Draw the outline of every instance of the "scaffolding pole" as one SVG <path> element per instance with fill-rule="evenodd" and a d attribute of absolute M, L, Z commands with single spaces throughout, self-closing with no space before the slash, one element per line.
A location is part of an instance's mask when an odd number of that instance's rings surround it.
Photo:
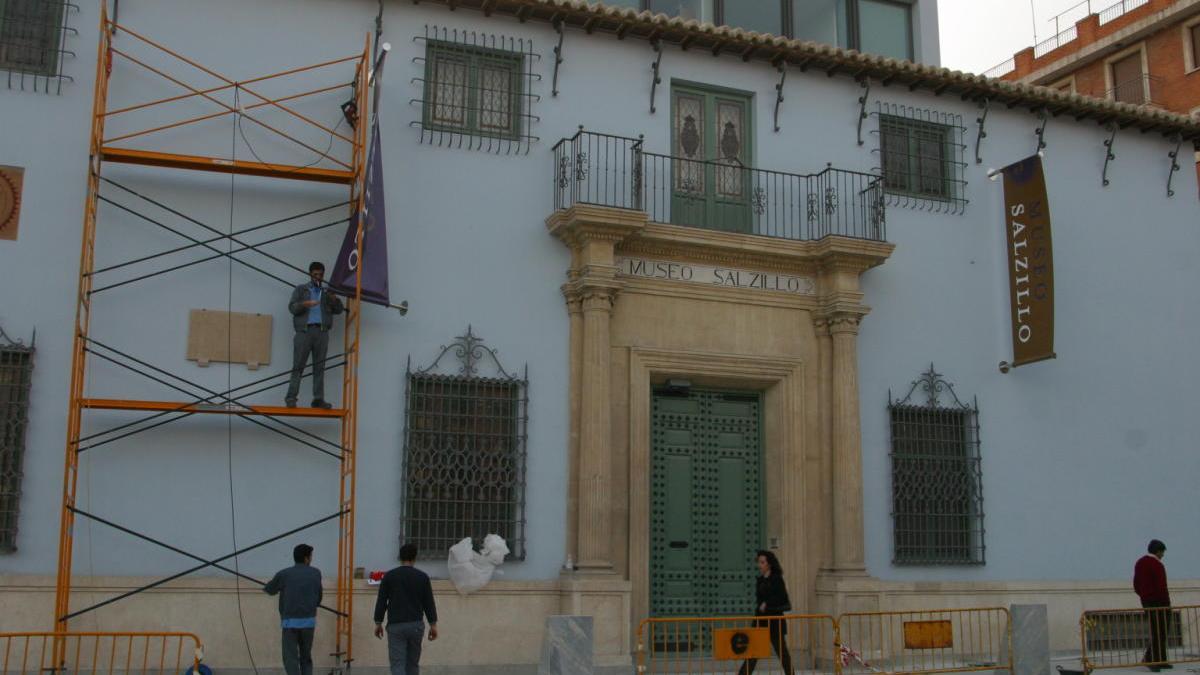
<path fill-rule="evenodd" d="M 336 518 L 339 527 L 335 609 L 336 619 L 335 655 L 340 669 L 347 669 L 353 660 L 353 593 L 358 377 L 361 340 L 362 266 L 357 267 L 355 293 L 347 297 L 342 361 L 342 408 L 331 410 L 247 405 L 238 400 L 252 393 L 215 392 L 110 347 L 120 358 L 138 365 L 118 364 L 115 356 L 104 358 L 180 391 L 187 391 L 158 378 L 163 374 L 205 392 L 186 402 L 86 397 L 89 345 L 97 344 L 89 335 L 95 275 L 108 269 L 95 270 L 98 215 L 103 166 L 107 163 L 135 164 L 167 170 L 189 170 L 348 185 L 349 218 L 363 211 L 368 124 L 356 123 L 350 139 L 282 105 L 287 101 L 352 85 L 356 110 L 367 111 L 371 40 L 368 33 L 361 54 L 235 82 L 111 20 L 101 2 L 100 22 L 77 296 L 70 378 L 56 589 L 53 623 L 56 634 L 66 635 L 70 619 L 99 605 L 72 612 L 70 604 L 73 576 L 73 551 L 76 514 L 110 524 L 118 530 L 205 563 L 184 574 L 210 567 L 229 569 L 202 558 L 76 508 L 83 415 L 89 410 L 101 409 L 160 415 L 180 413 L 169 422 L 196 413 L 261 416 L 287 428 L 281 416 L 336 420 L 340 426 L 340 444 L 337 448 L 339 479 L 338 511 L 320 522 Z M 350 144 L 350 164 L 320 154 L 341 167 L 289 166 L 108 145 L 227 115 L 240 115 L 312 151 L 319 151 L 247 115 L 246 111 L 264 107 L 281 110 L 302 121 Z M 149 70 L 189 92 L 109 111 L 108 91 L 115 55 Z M 197 96 L 223 107 L 224 111 L 105 139 L 105 122 L 109 117 Z M 267 99 L 243 86 L 346 63 L 355 64 L 352 83 Z M 112 38 L 120 34 L 222 81 L 219 87 L 196 88 L 113 47 Z M 238 111 L 211 97 L 212 93 L 237 87 L 261 101 Z M 122 263 L 122 267 L 210 243 L 193 240 L 193 244 Z M 63 668 L 67 659 L 65 639 L 54 638 L 54 664 Z M 242 263 L 234 254 L 250 250 L 273 259 L 253 245 L 221 255 Z M 358 260 L 362 261 L 363 218 L 357 218 Z M 162 422 L 127 431 L 113 440 L 161 426 Z M 275 427 L 267 427 L 293 441 L 311 445 Z M 118 426 L 114 431 L 137 425 L 137 421 Z M 211 240 L 234 239 L 236 232 Z M 290 220 L 286 219 L 251 228 L 255 229 Z M 130 595 L 176 577 L 125 594 Z"/>

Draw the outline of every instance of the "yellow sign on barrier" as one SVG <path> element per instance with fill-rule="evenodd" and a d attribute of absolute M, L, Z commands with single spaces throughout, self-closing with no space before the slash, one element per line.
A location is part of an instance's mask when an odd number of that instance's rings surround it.
<path fill-rule="evenodd" d="M 713 658 L 719 660 L 765 659 L 770 657 L 771 651 L 768 628 L 746 627 L 744 628 L 722 628 L 713 630 Z"/>
<path fill-rule="evenodd" d="M 931 621 L 906 621 L 903 625 L 904 642 L 907 649 L 939 649 L 953 647 L 953 633 L 951 620 L 933 620 Z"/>

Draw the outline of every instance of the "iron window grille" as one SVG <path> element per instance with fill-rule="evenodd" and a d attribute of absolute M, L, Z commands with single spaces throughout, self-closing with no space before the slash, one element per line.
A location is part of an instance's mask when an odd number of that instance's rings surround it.
<path fill-rule="evenodd" d="M 889 204 L 947 213 L 963 213 L 968 202 L 965 196 L 965 144 L 963 140 L 965 129 L 960 116 L 880 102 L 877 109 L 878 125 L 877 133 L 880 168 Z"/>
<path fill-rule="evenodd" d="M 913 384 L 904 399 L 893 399 L 889 390 L 894 535 L 893 563 L 899 565 L 981 565 L 985 563 L 984 520 L 977 402 L 967 405 L 960 401 L 953 388 L 931 365 Z M 913 402 L 913 395 L 919 388 L 928 396 L 924 406 Z M 939 398 L 945 391 L 953 400 L 944 406 Z"/>
<path fill-rule="evenodd" d="M 532 89 L 541 76 L 532 72 L 532 62 L 540 57 L 532 52 L 532 40 L 482 34 L 476 32 L 426 26 L 425 36 L 415 38 L 426 42 L 425 55 L 414 59 L 423 66 L 422 76 L 416 79 L 422 86 L 421 98 L 412 101 L 421 105 L 421 119 L 412 123 L 420 128 L 422 142 L 501 153 L 528 152 L 531 143 L 539 139 L 530 134 L 530 128 L 539 118 L 532 113 L 533 103 L 541 99 Z"/>
<path fill-rule="evenodd" d="M 444 558 L 449 548 L 465 537 L 471 537 L 477 549 L 487 534 L 497 534 L 505 539 L 510 550 L 509 559 L 524 560 L 526 548 L 525 517 L 525 488 L 528 394 L 528 368 L 521 377 L 508 373 L 500 364 L 496 353 L 469 329 L 445 347 L 429 367 L 413 371 L 410 360 L 406 375 L 404 482 L 400 543 L 416 543 L 423 559 Z M 455 372 L 447 373 L 441 363 L 448 354 L 462 363 Z M 480 376 L 479 368 L 487 364 L 493 372 L 491 376 Z"/>
<path fill-rule="evenodd" d="M 60 94 L 63 81 L 74 81 L 71 77 L 63 73 L 63 63 L 66 57 L 74 57 L 75 53 L 64 48 L 67 37 L 79 33 L 68 24 L 71 14 L 78 11 L 78 6 L 64 0 L 0 0 L 0 70 L 4 71 L 8 89 L 29 90 Z"/>
<path fill-rule="evenodd" d="M 34 350 L 33 343 L 26 347 L 22 342 L 11 340 L 0 328 L 0 552 L 15 552 L 16 546 L 26 432 L 28 424 L 29 399 L 31 386 Z"/>

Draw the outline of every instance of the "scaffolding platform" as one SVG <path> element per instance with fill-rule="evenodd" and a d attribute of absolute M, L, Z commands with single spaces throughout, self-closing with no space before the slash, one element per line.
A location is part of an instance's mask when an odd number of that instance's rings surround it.
<path fill-rule="evenodd" d="M 82 408 L 133 411 L 174 412 L 211 414 L 221 414 L 316 418 L 343 418 L 349 412 L 343 408 L 326 409 L 309 407 L 298 407 L 246 405 L 232 403 L 198 403 L 92 398 L 86 398 L 79 401 Z"/>

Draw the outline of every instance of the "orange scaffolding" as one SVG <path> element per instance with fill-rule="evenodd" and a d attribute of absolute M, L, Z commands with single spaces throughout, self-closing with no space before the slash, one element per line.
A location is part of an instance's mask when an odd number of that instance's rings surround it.
<path fill-rule="evenodd" d="M 92 121 L 71 372 L 54 621 L 55 634 L 66 635 L 70 618 L 183 575 L 176 575 L 80 611 L 71 612 L 73 527 L 78 514 L 202 562 L 183 574 L 210 567 L 247 577 L 219 564 L 223 560 L 335 517 L 339 525 L 335 608 L 324 608 L 336 614 L 336 655 L 343 669 L 352 661 L 352 586 L 354 558 L 355 473 L 362 266 L 357 267 L 354 294 L 347 294 L 343 352 L 340 365 L 343 371 L 341 408 L 329 410 L 241 404 L 248 393 L 206 391 L 211 395 L 200 397 L 189 391 L 189 401 L 154 401 L 85 397 L 89 353 L 114 361 L 96 348 L 104 348 L 160 373 L 165 372 L 95 340 L 89 335 L 92 301 L 96 273 L 95 255 L 101 183 L 112 183 L 101 174 L 106 163 L 127 163 L 167 169 L 202 171 L 347 185 L 349 192 L 348 211 L 346 222 L 363 208 L 367 139 L 365 122 L 353 123 L 349 137 L 316 122 L 286 105 L 292 101 L 345 87 L 353 89 L 351 100 L 358 111 L 367 111 L 372 39 L 367 35 L 362 53 L 237 82 L 109 19 L 102 2 Z M 339 461 L 339 508 L 335 514 L 215 560 L 204 559 L 80 510 L 76 504 L 80 454 L 89 438 L 80 437 L 85 412 L 98 409 L 153 413 L 131 425 L 162 416 L 176 415 L 152 427 L 197 413 L 234 415 L 276 431 L 288 426 L 287 417 L 329 418 L 340 423 L 340 444 L 334 454 Z M 283 165 L 130 147 L 129 142 L 155 133 L 233 115 L 321 156 L 312 166 Z M 114 58 L 122 59 L 165 79 L 186 93 L 112 110 L 107 99 Z M 204 99 L 221 110 L 108 138 L 104 137 L 106 121 L 120 115 L 189 99 Z M 319 69 L 341 67 L 354 70 L 342 84 L 267 98 L 255 91 L 261 83 Z M 288 119 L 329 134 L 331 146 L 335 139 L 344 143 L 351 160 L 342 161 L 253 116 L 260 107 L 284 113 Z M 113 37 L 119 35 L 161 57 L 199 71 L 221 83 L 217 87 L 196 87 L 114 45 Z M 253 244 L 234 251 L 231 243 L 243 244 L 231 232 L 211 240 L 229 239 L 232 248 L 221 256 L 252 268 L 233 253 L 249 249 L 270 257 Z M 233 107 L 215 95 L 231 90 L 255 100 L 251 104 Z M 66 641 L 55 640 L 55 663 L 66 663 Z M 362 261 L 362 218 L 358 218 L 358 260 Z M 323 168 L 314 166 L 322 161 L 336 166 Z M 216 249 L 192 238 L 193 244 Z"/>

